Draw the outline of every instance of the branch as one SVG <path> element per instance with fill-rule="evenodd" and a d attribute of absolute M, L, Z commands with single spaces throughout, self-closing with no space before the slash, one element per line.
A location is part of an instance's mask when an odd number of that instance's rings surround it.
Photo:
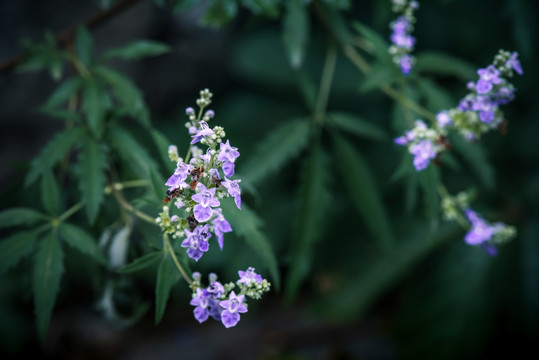
<path fill-rule="evenodd" d="M 142 0 L 121 0 L 107 10 L 99 12 L 85 20 L 81 23 L 66 29 L 57 34 L 55 42 L 61 46 L 67 46 L 73 39 L 75 33 L 79 25 L 83 24 L 86 28 L 91 29 L 95 28 L 128 9 Z M 1 63 L 0 64 L 0 72 L 8 71 L 13 69 L 23 61 L 27 53 L 23 52 Z"/>

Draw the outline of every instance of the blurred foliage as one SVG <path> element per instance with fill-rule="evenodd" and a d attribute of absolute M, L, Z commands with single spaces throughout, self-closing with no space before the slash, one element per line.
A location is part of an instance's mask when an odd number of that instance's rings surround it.
<path fill-rule="evenodd" d="M 537 3 L 524 1 L 484 1 L 440 0 L 421 3 L 415 30 L 417 64 L 410 76 L 403 78 L 387 53 L 391 14 L 389 1 L 282 0 L 155 0 L 158 11 L 189 17 L 196 15 L 200 26 L 228 32 L 227 52 L 218 62 L 227 75 L 205 85 L 216 92 L 216 120 L 242 153 L 236 168 L 242 180 L 244 209 L 223 208 L 235 232 L 226 235 L 224 252 L 213 249 L 195 268 L 204 274 L 215 270 L 225 282 L 241 269 L 252 265 L 270 278 L 284 307 L 300 305 L 312 317 L 332 323 L 355 323 L 374 313 L 388 316 L 398 358 L 442 358 L 479 357 L 512 352 L 512 340 L 528 350 L 539 334 L 539 153 L 534 145 L 539 110 L 532 87 L 537 77 L 537 34 L 532 14 L 537 15 Z M 190 290 L 174 267 L 167 245 L 189 271 L 194 270 L 180 245 L 163 238 L 152 222 L 160 210 L 164 182 L 173 169 L 165 150 L 170 143 L 186 147 L 182 110 L 171 104 L 168 112 L 176 112 L 173 120 L 153 113 L 136 81 L 117 69 L 118 62 L 168 56 L 175 48 L 155 40 L 139 40 L 99 53 L 90 31 L 79 25 L 70 44 L 62 47 L 48 31 L 44 41 L 24 40 L 25 56 L 18 71 L 47 71 L 58 85 L 38 111 L 65 123 L 30 163 L 24 180 L 10 188 L 11 194 L 1 213 L 0 271 L 2 275 L 0 306 L 0 342 L 13 351 L 26 340 L 22 331 L 8 329 L 20 314 L 11 310 L 20 298 L 28 306 L 33 299 L 38 335 L 43 343 L 54 310 L 77 300 L 67 285 L 74 280 L 85 281 L 89 296 L 106 318 L 122 326 L 132 325 L 154 306 L 156 323 L 165 316 L 168 302 L 188 313 Z M 490 134 L 480 143 L 469 143 L 452 136 L 453 151 L 442 156 L 441 165 L 417 174 L 412 165 L 410 155 L 393 144 L 392 139 L 425 115 L 455 106 L 466 91 L 465 83 L 476 79 L 476 69 L 487 65 L 499 47 L 520 52 L 525 75 L 515 80 L 518 90 L 516 100 L 505 108 L 509 122 L 508 135 Z M 476 207 L 489 218 L 515 225 L 520 235 L 494 258 L 463 243 L 464 230 L 441 219 L 438 186 L 442 178 L 450 193 L 477 188 Z M 41 203 L 27 193 L 40 194 Z"/>

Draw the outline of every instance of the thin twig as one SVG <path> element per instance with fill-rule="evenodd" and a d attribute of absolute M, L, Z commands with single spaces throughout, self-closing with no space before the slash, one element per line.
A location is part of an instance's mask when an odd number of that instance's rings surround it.
<path fill-rule="evenodd" d="M 191 286 L 193 282 L 189 276 L 187 274 L 179 262 L 174 251 L 167 234 L 164 234 L 165 245 L 168 251 L 171 256 L 173 261 L 187 283 Z"/>
<path fill-rule="evenodd" d="M 115 197 L 120 205 L 125 209 L 132 213 L 139 218 L 145 221 L 154 225 L 157 225 L 154 218 L 153 218 L 146 214 L 135 209 L 134 208 L 129 202 L 127 202 L 121 193 L 112 186 L 111 189 L 112 192 Z"/>

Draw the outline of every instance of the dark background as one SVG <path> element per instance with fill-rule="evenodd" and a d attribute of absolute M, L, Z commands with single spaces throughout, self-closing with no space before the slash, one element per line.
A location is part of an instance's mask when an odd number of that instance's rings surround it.
<path fill-rule="evenodd" d="M 483 141 L 495 169 L 496 187 L 490 190 L 480 185 L 470 169 L 447 175 L 448 187 L 456 191 L 473 184 L 478 190 L 479 209 L 489 209 L 489 219 L 498 219 L 517 227 L 519 234 L 495 259 L 462 244 L 463 231 L 453 231 L 449 240 L 414 263 L 406 265 L 378 291 L 365 312 L 342 321 L 329 316 L 328 305 L 317 306 L 319 298 L 339 290 L 362 269 L 360 264 L 372 246 L 360 236 L 344 192 L 333 199 L 323 238 L 316 245 L 312 276 L 293 305 L 285 305 L 278 292 L 253 305 L 236 328 L 226 330 L 215 321 L 199 325 L 192 317 L 187 286 L 176 285 L 161 325 L 153 325 L 152 277 L 138 279 L 137 296 L 151 300 L 149 310 L 136 325 L 122 330 L 104 320 L 93 306 L 100 295 L 90 288 L 85 270 L 64 281 L 53 316 L 45 349 L 35 339 L 32 298 L 23 289 L 25 283 L 13 271 L 0 282 L 0 354 L 6 358 L 33 355 L 42 358 L 89 359 L 105 358 L 130 359 L 162 358 L 211 359 L 358 359 L 488 357 L 499 355 L 518 357 L 529 349 L 533 355 L 539 336 L 539 149 L 536 139 L 539 130 L 537 92 L 537 1 L 489 1 L 440 0 L 421 3 L 414 35 L 418 38 L 416 51 L 440 50 L 467 61 L 478 68 L 487 66 L 498 49 L 518 50 L 525 75 L 514 79 L 517 99 L 503 109 L 509 122 L 508 135 L 490 134 Z M 234 21 L 219 31 L 198 26 L 203 7 L 176 14 L 149 1 L 142 1 L 92 31 L 98 52 L 140 38 L 162 41 L 173 48 L 170 54 L 138 61 L 112 63 L 114 67 L 130 77 L 140 87 L 151 111 L 153 124 L 179 145 L 186 137 L 183 114 L 185 107 L 193 104 L 199 89 L 208 87 L 214 92 L 216 118 L 242 153 L 238 168 L 254 149 L 257 141 L 286 119 L 308 113 L 289 74 L 280 35 L 280 20 L 257 16 L 242 8 Z M 31 160 L 61 126 L 62 122 L 39 114 L 35 109 L 44 103 L 56 85 L 47 73 L 20 73 L 11 69 L 0 74 L 0 182 L 2 209 L 32 198 L 31 191 L 20 186 Z M 22 52 L 21 38 L 41 39 L 46 28 L 56 32 L 77 24 L 99 10 L 97 2 L 57 0 L 37 1 L 0 1 L 0 63 Z M 297 206 L 293 198 L 302 158 L 258 186 L 258 195 L 245 197 L 263 219 L 285 275 L 292 222 Z M 403 215 L 400 185 L 387 180 L 400 161 L 402 152 L 390 143 L 361 145 L 383 192 L 397 234 L 405 238 L 420 234 L 426 223 L 421 209 Z M 357 71 L 340 53 L 329 109 L 357 111 L 397 135 L 391 128 L 391 101 L 377 90 L 364 95 L 358 92 Z M 387 1 L 354 2 L 345 19 L 358 19 L 388 37 L 392 15 Z M 223 278 L 232 277 L 237 268 L 245 268 L 252 254 L 233 244 L 223 258 L 210 257 L 202 269 L 221 268 Z M 306 62 L 317 82 L 324 58 L 325 31 L 312 13 L 312 35 Z M 437 82 L 446 87 L 456 102 L 466 93 L 465 84 L 451 77 L 436 77 Z M 339 178 L 332 178 L 332 186 L 339 190 Z"/>

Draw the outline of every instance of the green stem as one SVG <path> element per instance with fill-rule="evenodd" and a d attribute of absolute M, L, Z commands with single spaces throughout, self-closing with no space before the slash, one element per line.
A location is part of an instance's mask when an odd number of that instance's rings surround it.
<path fill-rule="evenodd" d="M 324 119 L 330 92 L 333 79 L 337 56 L 337 52 L 335 44 L 331 42 L 328 47 L 320 84 L 316 107 L 314 116 L 315 122 L 319 123 L 323 123 Z"/>
<path fill-rule="evenodd" d="M 172 258 L 172 259 L 178 270 L 189 285 L 191 286 L 193 283 L 192 279 L 188 276 L 186 272 L 181 265 L 178 260 L 171 244 L 169 238 L 167 234 L 164 234 L 165 245 L 168 251 Z"/>
<path fill-rule="evenodd" d="M 91 78 L 91 74 L 87 67 L 86 66 L 80 59 L 78 56 L 74 55 L 72 57 L 73 64 L 82 77 L 87 79 Z"/>
<path fill-rule="evenodd" d="M 151 224 L 156 225 L 155 219 L 144 213 L 134 209 L 134 207 L 128 202 L 124 198 L 119 191 L 114 188 L 112 188 L 112 192 L 120 205 L 125 209 L 132 213 L 139 218 Z"/>
<path fill-rule="evenodd" d="M 74 205 L 65 212 L 57 219 L 58 223 L 60 223 L 64 221 L 79 210 L 83 207 L 82 203 L 80 202 Z"/>

